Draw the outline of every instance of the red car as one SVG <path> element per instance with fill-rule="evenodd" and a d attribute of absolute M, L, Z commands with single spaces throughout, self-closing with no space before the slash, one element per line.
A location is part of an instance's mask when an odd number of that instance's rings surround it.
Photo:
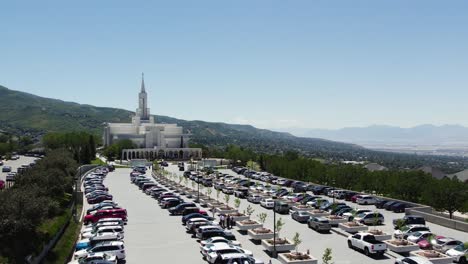
<path fill-rule="evenodd" d="M 420 248 L 421 249 L 428 250 L 432 249 L 432 244 L 431 242 L 424 239 L 425 240 L 422 240 L 417 243 Z M 435 238 L 437 239 L 444 238 L 444 236 L 436 236 Z"/>
<path fill-rule="evenodd" d="M 363 195 L 359 194 L 357 194 L 351 197 L 351 201 L 354 203 L 356 203 L 358 198 L 359 198 Z"/>
<path fill-rule="evenodd" d="M 94 223 L 101 219 L 106 218 L 119 218 L 123 220 L 125 223 L 127 220 L 127 213 L 126 209 L 119 208 L 119 209 L 98 210 L 94 213 L 86 215 L 85 214 L 84 220 L 84 224 L 93 223 Z"/>

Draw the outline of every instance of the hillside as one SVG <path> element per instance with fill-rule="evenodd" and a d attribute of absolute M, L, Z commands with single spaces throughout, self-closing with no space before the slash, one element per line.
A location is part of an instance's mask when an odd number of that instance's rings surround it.
<path fill-rule="evenodd" d="M 428 164 L 442 168 L 448 172 L 460 171 L 467 167 L 468 163 L 466 159 L 453 157 L 421 156 L 374 151 L 366 149 L 356 145 L 320 139 L 296 137 L 288 133 L 276 132 L 264 129 L 258 129 L 249 125 L 237 125 L 211 122 L 182 120 L 164 116 L 156 116 L 157 121 L 163 123 L 177 123 L 193 134 L 192 142 L 214 147 L 217 146 L 221 147 L 230 144 L 234 144 L 250 148 L 258 152 L 275 153 L 291 150 L 295 150 L 307 156 L 324 158 L 330 160 L 367 160 L 381 164 L 391 168 L 416 168 Z M 125 110 L 113 108 L 97 107 L 41 97 L 22 92 L 11 90 L 0 85 L 0 129 L 14 133 L 24 135 L 39 136 L 47 132 L 60 131 L 76 131 L 85 130 L 100 135 L 102 130 L 102 123 L 107 122 L 129 122 L 132 112 Z M 447 162 L 454 162 L 449 166 Z"/>

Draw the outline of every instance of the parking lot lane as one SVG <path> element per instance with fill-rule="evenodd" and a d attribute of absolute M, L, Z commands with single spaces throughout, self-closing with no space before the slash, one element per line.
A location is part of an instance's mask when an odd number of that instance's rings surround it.
<path fill-rule="evenodd" d="M 108 187 L 116 202 L 124 208 L 126 208 L 128 213 L 128 223 L 125 228 L 125 237 L 126 259 L 128 264 L 161 263 L 188 263 L 192 264 L 204 263 L 199 252 L 199 244 L 187 234 L 181 224 L 181 220 L 179 216 L 169 216 L 167 210 L 161 209 L 158 205 L 156 201 L 139 190 L 138 187 L 130 183 L 129 174 L 132 170 L 119 168 L 112 172 L 110 172 L 106 178 L 105 183 Z"/>

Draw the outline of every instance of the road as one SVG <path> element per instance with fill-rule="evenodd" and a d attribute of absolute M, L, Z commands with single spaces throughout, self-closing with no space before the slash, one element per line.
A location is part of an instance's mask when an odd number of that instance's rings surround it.
<path fill-rule="evenodd" d="M 3 166 L 11 166 L 12 168 L 12 172 L 16 172 L 18 167 L 22 167 L 20 166 L 24 164 L 29 164 L 38 159 L 34 157 L 20 156 L 21 157 L 17 160 L 12 160 L 4 161 L 4 165 L 2 166 L 0 166 L 0 168 L 3 168 Z M 0 171 L 0 180 L 4 180 L 4 182 L 8 173 L 4 172 L 1 172 L 1 169 Z"/>
<path fill-rule="evenodd" d="M 105 182 L 114 198 L 115 202 L 127 209 L 128 215 L 128 223 L 125 228 L 125 246 L 127 255 L 126 259 L 128 264 L 149 263 L 186 263 L 193 264 L 204 263 L 199 252 L 199 244 L 185 232 L 185 228 L 181 224 L 181 216 L 170 216 L 167 210 L 160 208 L 156 200 L 140 191 L 138 187 L 130 183 L 129 173 L 132 169 L 127 169 L 119 168 L 107 175 Z"/>

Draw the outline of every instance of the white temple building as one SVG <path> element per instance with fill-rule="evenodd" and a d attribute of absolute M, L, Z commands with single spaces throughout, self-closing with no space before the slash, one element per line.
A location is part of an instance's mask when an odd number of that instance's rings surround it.
<path fill-rule="evenodd" d="M 183 133 L 183 128 L 175 124 L 160 124 L 156 123 L 155 117 L 150 115 L 150 110 L 147 105 L 147 96 L 143 74 L 142 77 L 141 90 L 138 97 L 139 101 L 139 105 L 134 116 L 131 123 L 107 123 L 104 129 L 103 142 L 106 147 L 119 140 L 125 139 L 129 139 L 138 147 L 135 149 L 127 149 L 123 150 L 121 159 L 127 160 L 134 159 L 188 159 L 193 158 L 198 159 L 202 157 L 202 150 L 199 148 L 189 148 L 189 138 L 190 134 Z"/>

